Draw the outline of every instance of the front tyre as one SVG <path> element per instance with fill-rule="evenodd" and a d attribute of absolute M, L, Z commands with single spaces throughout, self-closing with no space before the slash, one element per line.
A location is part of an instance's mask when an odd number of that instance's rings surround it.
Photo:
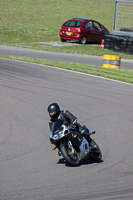
<path fill-rule="evenodd" d="M 67 162 L 71 165 L 74 166 L 78 166 L 79 165 L 79 161 L 78 154 L 77 153 L 72 151 L 72 149 L 71 149 L 67 146 L 62 146 L 61 145 L 60 150 L 62 154 L 62 155 L 66 161 Z"/>

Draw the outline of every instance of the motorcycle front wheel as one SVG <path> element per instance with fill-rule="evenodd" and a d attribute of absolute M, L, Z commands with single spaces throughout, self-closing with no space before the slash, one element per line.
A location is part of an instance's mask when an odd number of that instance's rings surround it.
<path fill-rule="evenodd" d="M 78 153 L 75 151 L 74 151 L 67 146 L 61 146 L 60 150 L 62 154 L 62 155 L 66 161 L 67 162 L 71 165 L 74 166 L 78 166 L 79 164 L 79 160 Z"/>

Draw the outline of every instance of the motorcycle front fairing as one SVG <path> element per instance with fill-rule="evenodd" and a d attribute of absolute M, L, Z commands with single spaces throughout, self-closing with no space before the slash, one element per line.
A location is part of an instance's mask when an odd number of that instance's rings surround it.
<path fill-rule="evenodd" d="M 56 145 L 56 143 L 60 140 L 62 140 L 60 139 L 67 135 L 69 131 L 67 125 L 66 127 L 66 122 L 63 120 L 56 120 L 53 124 L 52 130 L 50 134 L 50 139 L 52 142 L 53 143 Z"/>
<path fill-rule="evenodd" d="M 90 151 L 89 144 L 86 138 L 85 138 L 78 133 L 76 138 L 71 138 L 71 140 L 73 144 L 73 145 L 80 155 L 80 160 L 84 159 L 89 153 Z"/>
<path fill-rule="evenodd" d="M 53 125 L 52 131 L 50 139 L 52 142 L 53 143 L 58 147 L 59 147 L 61 143 L 61 145 L 67 145 L 67 142 L 65 141 L 69 140 L 71 141 L 76 151 L 79 153 L 80 157 L 81 160 L 85 158 L 88 154 L 90 150 L 89 148 L 89 144 L 87 140 L 78 133 L 76 128 L 72 129 L 69 130 L 67 126 L 65 121 L 63 120 L 56 120 Z"/>

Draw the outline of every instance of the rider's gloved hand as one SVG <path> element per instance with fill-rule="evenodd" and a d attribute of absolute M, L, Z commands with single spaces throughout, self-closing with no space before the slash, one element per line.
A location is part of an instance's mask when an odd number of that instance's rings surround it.
<path fill-rule="evenodd" d="M 69 129 L 73 129 L 77 127 L 76 126 L 75 124 L 71 124 L 69 127 Z"/>

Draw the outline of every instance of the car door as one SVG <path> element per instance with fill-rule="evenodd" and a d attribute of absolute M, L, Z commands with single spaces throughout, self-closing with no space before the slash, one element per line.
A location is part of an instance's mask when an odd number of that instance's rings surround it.
<path fill-rule="evenodd" d="M 94 42 L 95 40 L 95 29 L 92 21 L 87 22 L 85 23 L 83 29 L 84 27 L 84 34 L 85 34 L 87 38 L 87 42 Z"/>
<path fill-rule="evenodd" d="M 104 35 L 104 33 L 101 28 L 100 24 L 96 22 L 93 22 L 95 30 L 95 41 L 97 42 L 101 42 L 102 39 Z"/>

